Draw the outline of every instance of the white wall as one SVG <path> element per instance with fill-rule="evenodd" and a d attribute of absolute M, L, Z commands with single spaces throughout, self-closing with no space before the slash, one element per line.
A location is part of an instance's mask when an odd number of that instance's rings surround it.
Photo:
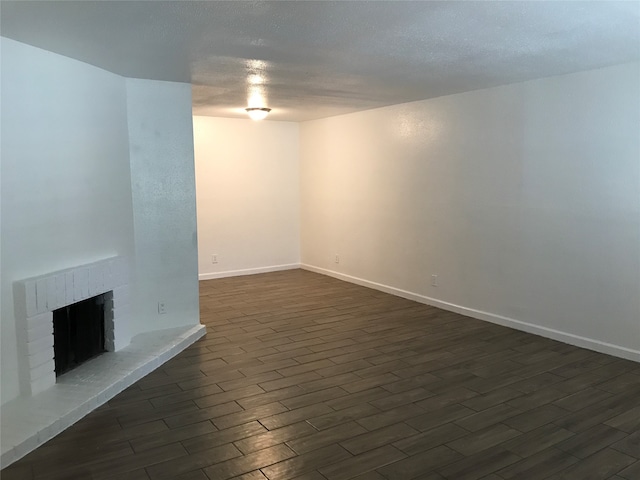
<path fill-rule="evenodd" d="M 195 116 L 194 122 L 199 258 L 200 278 L 212 278 L 243 273 L 250 273 L 297 266 L 300 260 L 299 161 L 299 127 L 297 123 L 217 118 Z M 219 263 L 213 264 L 211 260 L 215 253 Z"/>
<path fill-rule="evenodd" d="M 640 65 L 629 64 L 494 88 L 303 123 L 301 135 L 302 262 L 316 270 L 346 278 L 468 314 L 640 360 Z M 431 274 L 438 275 L 438 287 L 431 286 Z M 334 263 L 335 254 L 340 254 L 340 264 Z"/>
<path fill-rule="evenodd" d="M 191 97 L 191 86 L 186 84 L 145 80 L 127 79 L 126 83 L 134 221 L 135 247 L 134 287 L 133 292 L 134 303 L 133 314 L 137 321 L 133 333 L 199 323 L 199 305 L 195 189 Z M 159 315 L 158 303 L 165 303 L 166 314 Z"/>
<path fill-rule="evenodd" d="M 2 404 L 18 395 L 16 344 L 16 327 L 13 310 L 13 281 L 85 263 L 116 254 L 131 258 L 133 251 L 133 224 L 131 186 L 129 167 L 125 79 L 119 76 L 55 54 L 2 38 L 1 141 L 1 228 L 2 232 L 1 307 L 0 329 L 2 346 L 1 372 Z"/>

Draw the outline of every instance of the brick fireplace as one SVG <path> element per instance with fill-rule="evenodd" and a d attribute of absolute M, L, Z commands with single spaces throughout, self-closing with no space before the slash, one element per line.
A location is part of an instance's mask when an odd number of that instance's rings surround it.
<path fill-rule="evenodd" d="M 22 395 L 35 395 L 47 389 L 56 383 L 54 356 L 53 311 L 99 295 L 104 294 L 104 321 L 105 351 L 116 351 L 127 345 L 130 339 L 127 329 L 129 312 L 129 291 L 126 264 L 122 257 L 113 257 L 103 260 L 14 282 L 14 304 L 17 327 L 18 350 L 20 358 L 19 365 L 19 376 Z"/>

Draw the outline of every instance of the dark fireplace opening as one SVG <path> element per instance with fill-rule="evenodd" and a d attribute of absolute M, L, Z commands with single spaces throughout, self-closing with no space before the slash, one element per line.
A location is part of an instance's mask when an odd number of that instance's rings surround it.
<path fill-rule="evenodd" d="M 53 311 L 54 337 L 54 359 L 56 376 L 60 376 L 105 351 L 104 316 L 104 294 L 88 299 Z"/>

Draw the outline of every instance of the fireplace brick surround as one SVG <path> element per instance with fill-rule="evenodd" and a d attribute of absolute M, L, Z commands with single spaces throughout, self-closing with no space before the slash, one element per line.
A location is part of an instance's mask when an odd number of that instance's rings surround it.
<path fill-rule="evenodd" d="M 107 351 L 118 351 L 129 343 L 130 337 L 127 331 L 128 319 L 130 314 L 128 277 L 125 259 L 117 256 L 95 262 L 14 282 L 14 304 L 17 329 L 18 352 L 20 357 L 19 368 L 20 387 L 23 395 L 35 395 L 46 390 L 56 383 L 53 343 L 53 311 L 71 304 L 105 293 L 105 346 Z"/>

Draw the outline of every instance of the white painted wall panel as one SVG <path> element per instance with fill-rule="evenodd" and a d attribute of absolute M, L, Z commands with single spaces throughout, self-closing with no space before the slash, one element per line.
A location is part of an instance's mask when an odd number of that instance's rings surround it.
<path fill-rule="evenodd" d="M 299 133 L 298 123 L 219 118 L 194 116 L 194 131 L 198 213 L 199 273 L 202 278 L 266 271 L 298 265 L 300 260 Z M 212 255 L 217 255 L 217 264 L 212 263 Z"/>
<path fill-rule="evenodd" d="M 566 334 L 564 338 L 606 348 L 640 359 L 640 66 L 635 63 L 471 92 L 304 123 L 301 127 L 302 262 L 326 272 L 372 282 L 430 301 L 457 306 L 475 316 L 529 324 L 538 332 Z M 439 287 L 430 286 L 432 274 L 438 275 Z M 337 253 L 341 263 L 333 262 Z"/>

